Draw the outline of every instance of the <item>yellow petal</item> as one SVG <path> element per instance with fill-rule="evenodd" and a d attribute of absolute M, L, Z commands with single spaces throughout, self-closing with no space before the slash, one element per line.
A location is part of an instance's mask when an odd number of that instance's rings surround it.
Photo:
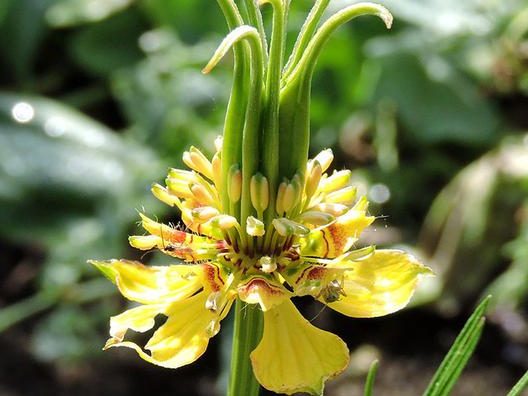
<path fill-rule="evenodd" d="M 130 330 L 143 333 L 153 328 L 155 324 L 155 317 L 165 311 L 165 304 L 153 304 L 151 305 L 143 305 L 130 309 L 119 315 L 111 317 L 110 322 L 110 334 L 112 338 L 105 347 L 105 349 L 115 343 L 123 340 L 126 334 L 127 330 Z"/>
<path fill-rule="evenodd" d="M 339 301 L 327 304 L 329 307 L 339 312 L 352 317 L 373 317 L 382 316 L 396 311 L 406 306 L 412 296 L 420 275 L 431 275 L 432 271 L 420 263 L 412 256 L 404 251 L 396 250 L 376 250 L 374 254 L 358 262 L 348 261 L 333 265 L 334 269 L 340 266 L 348 270 L 344 272 L 342 285 L 345 295 Z"/>
<path fill-rule="evenodd" d="M 174 305 L 170 310 L 167 322 L 156 331 L 145 347 L 151 354 L 152 359 L 160 366 L 171 368 L 177 368 L 193 362 L 197 359 L 205 352 L 210 338 L 217 334 L 220 328 L 220 318 L 218 313 L 205 309 L 205 306 L 208 295 L 204 292 L 196 295 L 186 301 Z"/>
<path fill-rule="evenodd" d="M 218 255 L 219 251 L 225 248 L 225 242 L 205 237 L 182 231 L 166 225 L 156 222 L 145 215 L 140 213 L 143 227 L 152 235 L 136 236 L 130 236 L 129 239 L 130 246 L 143 250 L 149 250 L 156 247 L 164 253 L 188 262 L 195 262 L 203 260 L 212 260 Z"/>
<path fill-rule="evenodd" d="M 177 368 L 192 363 L 205 352 L 210 338 L 217 334 L 220 328 L 219 322 L 227 313 L 232 302 L 220 312 L 214 312 L 205 308 L 208 292 L 202 292 L 185 300 L 166 306 L 142 306 L 126 312 L 114 318 L 114 332 L 121 331 L 106 343 L 105 348 L 118 347 L 127 347 L 133 349 L 146 361 L 167 368 Z M 147 331 L 154 325 L 154 315 L 162 313 L 168 316 L 167 322 L 157 329 L 145 347 L 150 353 L 145 352 L 139 345 L 129 341 L 121 342 L 124 334 L 122 329 L 126 326 L 137 331 Z M 138 314 L 129 312 L 138 309 Z M 156 308 L 161 311 L 157 313 Z"/>
<path fill-rule="evenodd" d="M 163 300 L 176 301 L 187 297 L 195 293 L 202 285 L 203 281 L 202 277 L 205 267 L 197 265 L 192 266 L 188 265 L 154 266 L 149 267 L 135 261 L 121 260 L 99 261 L 91 260 L 90 263 L 94 265 L 106 276 L 117 285 L 121 293 L 130 300 L 146 304 L 158 303 Z"/>
<path fill-rule="evenodd" d="M 161 238 L 165 244 L 174 243 L 183 243 L 190 238 L 190 234 L 161 223 L 159 223 L 151 219 L 142 213 L 139 213 L 142 221 L 143 228 L 151 234 Z"/>
<path fill-rule="evenodd" d="M 349 359 L 349 354 L 347 346 L 340 338 L 333 334 L 322 330 L 315 327 L 302 317 L 291 301 L 287 301 L 264 314 L 264 333 L 261 342 L 251 354 L 251 359 L 255 376 L 262 386 L 273 392 L 291 394 L 298 392 L 306 392 L 319 395 L 323 393 L 324 381 L 337 375 L 347 367 Z"/>
<path fill-rule="evenodd" d="M 372 216 L 367 216 L 368 201 L 363 197 L 348 211 L 344 214 L 338 217 L 336 221 L 325 227 L 319 228 L 311 231 L 307 237 L 301 240 L 301 255 L 308 256 L 326 258 L 334 258 L 341 255 L 349 250 L 358 239 L 362 231 L 372 223 L 376 219 Z"/>
<path fill-rule="evenodd" d="M 243 301 L 249 304 L 256 304 L 258 303 L 263 311 L 267 311 L 275 306 L 283 303 L 285 299 L 289 299 L 291 297 L 291 293 L 281 285 L 274 281 L 272 281 L 260 276 L 252 276 L 247 280 L 243 281 L 237 290 L 239 298 Z"/>
<path fill-rule="evenodd" d="M 156 235 L 145 235 L 143 236 L 129 236 L 129 242 L 131 246 L 140 250 L 149 250 L 161 246 L 162 249 L 164 242 L 162 238 Z"/>

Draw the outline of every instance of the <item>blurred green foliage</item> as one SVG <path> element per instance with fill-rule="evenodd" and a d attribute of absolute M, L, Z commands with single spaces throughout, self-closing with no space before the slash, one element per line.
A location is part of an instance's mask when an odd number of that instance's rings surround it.
<path fill-rule="evenodd" d="M 0 331 L 44 310 L 34 328 L 33 353 L 47 360 L 83 358 L 100 344 L 103 335 L 96 331 L 113 311 L 100 301 L 113 289 L 84 265 L 86 259 L 133 256 L 126 246 L 126 235 L 132 231 L 141 205 L 150 213 L 175 217 L 150 197 L 149 184 L 163 177 L 167 166 L 178 166 L 182 151 L 191 144 L 212 150 L 214 137 L 221 133 L 230 80 L 230 64 L 219 67 L 210 76 L 199 73 L 226 31 L 216 3 L 208 0 L 5 0 L 0 2 L 0 35 L 7 45 L 0 46 L 0 232 L 4 247 L 38 248 L 45 252 L 27 291 L 0 297 Z M 332 146 L 341 165 L 355 168 L 377 215 L 390 214 L 388 231 L 381 226 L 369 235 L 375 243 L 416 243 L 421 228 L 420 246 L 439 275 L 424 298 L 453 313 L 486 291 L 497 295 L 496 303 L 514 311 L 526 306 L 528 291 L 527 139 L 528 123 L 528 7 L 524 0 L 412 0 L 382 2 L 394 12 L 396 24 L 389 33 L 366 17 L 339 31 L 319 60 L 312 105 L 313 151 Z M 296 32 L 312 1 L 297 0 L 291 10 L 291 30 Z M 5 263 L 6 283 L 22 264 L 16 261 Z M 350 2 L 334 0 L 331 9 Z M 270 11 L 264 8 L 265 21 L 269 21 Z"/>

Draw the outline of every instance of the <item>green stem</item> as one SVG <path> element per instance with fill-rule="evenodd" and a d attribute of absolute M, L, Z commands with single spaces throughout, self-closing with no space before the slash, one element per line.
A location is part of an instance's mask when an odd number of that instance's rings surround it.
<path fill-rule="evenodd" d="M 301 29 L 289 60 L 285 68 L 283 78 L 287 78 L 302 56 L 315 32 L 319 22 L 330 1 L 331 0 L 317 0 Z"/>
<path fill-rule="evenodd" d="M 278 183 L 279 163 L 278 159 L 279 151 L 279 101 L 281 74 L 284 56 L 286 39 L 286 30 L 287 10 L 281 0 L 268 0 L 273 8 L 273 24 L 269 57 L 269 65 L 267 70 L 266 93 L 267 108 L 264 122 L 263 141 L 263 170 L 269 182 L 270 192 L 269 206 L 264 221 L 265 224 L 270 224 L 275 214 L 275 205 L 276 187 Z"/>
<path fill-rule="evenodd" d="M 244 0 L 241 4 L 241 13 L 245 14 L 248 22 L 257 29 L 261 38 L 263 51 L 264 55 L 264 63 L 267 64 L 267 55 L 268 51 L 265 31 L 261 12 L 255 1 L 256 0 Z"/>
<path fill-rule="evenodd" d="M 242 143 L 241 134 L 244 124 L 244 111 L 240 110 L 247 108 L 247 100 L 246 93 L 250 82 L 249 67 L 249 49 L 242 42 L 234 44 L 234 59 L 235 61 L 233 75 L 234 75 L 231 93 L 227 108 L 223 134 L 224 140 L 224 148 L 222 154 L 222 169 L 227 170 L 234 164 L 240 164 L 242 155 Z M 238 9 L 233 0 L 217 0 L 227 22 L 229 29 L 233 30 L 243 25 L 243 21 Z M 223 170 L 220 194 L 223 207 L 226 211 L 230 209 L 227 185 L 227 178 L 226 171 Z M 237 213 L 229 213 L 232 215 L 237 215 Z"/>
<path fill-rule="evenodd" d="M 255 349 L 262 335 L 263 322 L 262 313 L 257 304 L 249 305 L 237 299 L 235 310 L 235 320 L 233 338 L 231 369 L 231 373 L 228 390 L 228 396 L 258 396 L 259 392 L 259 384 L 254 376 L 250 360 L 250 352 Z"/>
<path fill-rule="evenodd" d="M 297 64 L 291 65 L 293 69 L 283 81 L 283 86 L 286 86 L 289 82 L 293 81 L 303 75 L 312 75 L 318 58 L 324 46 L 334 31 L 341 26 L 351 20 L 359 16 L 368 15 L 375 15 L 382 19 L 388 29 L 392 24 L 392 16 L 386 8 L 380 5 L 372 3 L 358 3 L 347 7 L 339 11 L 322 24 L 308 44 Z"/>
<path fill-rule="evenodd" d="M 253 28 L 252 33 L 247 36 L 249 45 L 251 49 L 251 64 L 250 69 L 251 75 L 250 88 L 247 93 L 248 101 L 245 117 L 245 121 L 242 139 L 242 174 L 243 182 L 242 186 L 241 205 L 240 224 L 244 226 L 246 224 L 246 220 L 253 212 L 250 195 L 250 182 L 253 175 L 257 173 L 259 160 L 259 137 L 262 107 L 263 81 L 264 65 L 263 58 L 263 51 L 260 39 L 257 29 Z"/>

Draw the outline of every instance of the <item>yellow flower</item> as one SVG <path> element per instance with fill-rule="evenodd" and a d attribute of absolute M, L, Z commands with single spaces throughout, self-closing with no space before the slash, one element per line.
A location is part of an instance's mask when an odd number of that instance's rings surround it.
<path fill-rule="evenodd" d="M 175 368 L 191 363 L 203 354 L 211 337 L 216 336 L 236 297 L 249 304 L 258 304 L 264 313 L 264 330 L 261 342 L 250 356 L 256 378 L 267 389 L 280 393 L 306 392 L 321 395 L 326 379 L 334 377 L 347 367 L 349 352 L 344 342 L 335 335 L 315 327 L 302 317 L 291 301 L 292 297 L 310 295 L 334 310 L 352 317 L 373 317 L 385 315 L 403 308 L 410 300 L 420 275 L 430 274 L 430 270 L 407 253 L 399 250 L 376 250 L 373 246 L 357 249 L 355 245 L 362 231 L 375 220 L 367 214 L 368 201 L 363 197 L 356 198 L 356 190 L 350 186 L 350 171 L 326 173 L 333 159 L 331 151 L 325 150 L 308 163 L 305 174 L 281 182 L 275 201 L 275 219 L 266 227 L 262 217 L 270 202 L 267 179 L 258 173 L 251 179 L 251 200 L 255 213 L 243 225 L 234 217 L 226 214 L 219 198 L 221 143 L 211 162 L 195 147 L 184 154 L 184 161 L 191 171 L 170 169 L 165 186 L 155 184 L 152 189 L 155 196 L 167 204 L 180 208 L 186 231 L 159 223 L 141 213 L 142 225 L 148 234 L 130 237 L 131 246 L 143 250 L 157 249 L 178 260 L 179 264 L 157 267 L 126 260 L 90 261 L 114 282 L 124 296 L 140 305 L 110 319 L 110 337 L 105 347 L 131 347 L 145 360 L 164 367 Z M 158 314 L 167 318 L 143 347 L 126 340 L 127 331 L 145 332 L 154 328 Z M 233 202 L 240 198 L 241 171 L 234 169 L 227 183 Z"/>

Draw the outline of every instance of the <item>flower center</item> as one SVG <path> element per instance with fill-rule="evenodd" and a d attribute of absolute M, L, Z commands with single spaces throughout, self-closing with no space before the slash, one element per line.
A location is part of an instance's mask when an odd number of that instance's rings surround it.
<path fill-rule="evenodd" d="M 291 237 L 287 238 L 279 237 L 273 238 L 269 241 L 263 237 L 248 237 L 249 242 L 241 249 L 241 241 L 235 239 L 232 243 L 228 240 L 227 246 L 221 256 L 224 265 L 232 270 L 253 273 L 263 272 L 261 273 L 271 274 L 278 270 L 279 271 L 296 264 L 301 260 L 300 253 L 300 249 L 298 244 L 294 244 L 295 238 Z"/>

